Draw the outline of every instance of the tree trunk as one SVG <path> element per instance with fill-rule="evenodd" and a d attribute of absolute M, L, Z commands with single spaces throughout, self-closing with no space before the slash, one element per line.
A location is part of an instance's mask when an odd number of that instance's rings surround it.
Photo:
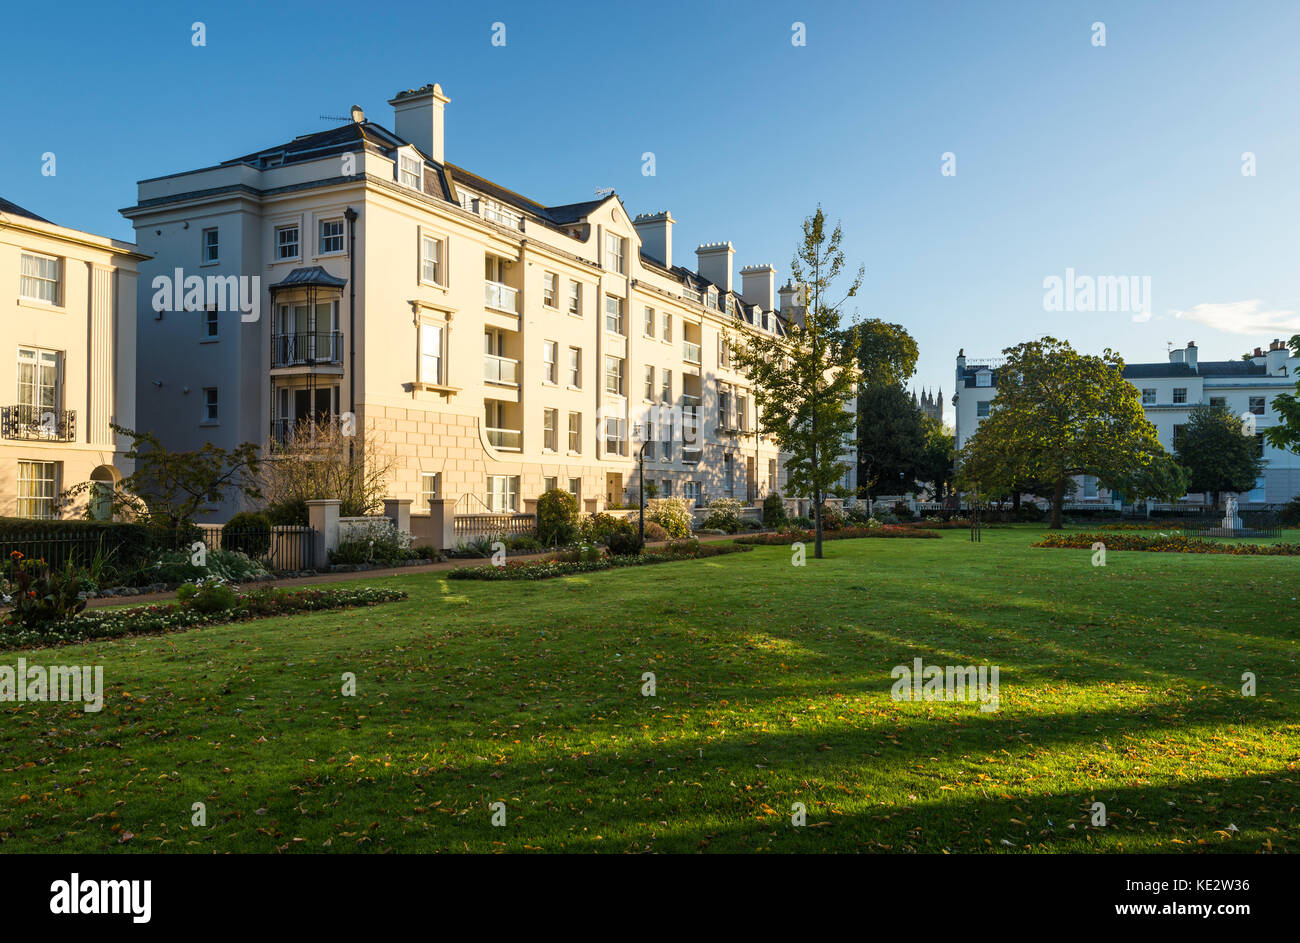
<path fill-rule="evenodd" d="M 1063 477 L 1057 480 L 1054 486 L 1054 491 L 1052 501 L 1052 512 L 1051 516 L 1050 529 L 1061 529 L 1063 525 L 1062 521 L 1063 505 L 1066 488 L 1066 479 Z"/>
<path fill-rule="evenodd" d="M 1020 510 L 1021 502 L 1021 495 L 1019 489 L 1017 488 L 1013 490 L 1012 501 L 1012 508 L 1013 512 L 1017 512 Z"/>

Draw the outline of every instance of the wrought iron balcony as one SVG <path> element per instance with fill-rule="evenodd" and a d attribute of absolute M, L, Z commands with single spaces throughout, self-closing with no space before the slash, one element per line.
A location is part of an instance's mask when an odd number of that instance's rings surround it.
<path fill-rule="evenodd" d="M 75 411 L 23 404 L 0 407 L 0 436 L 6 439 L 37 440 L 63 442 L 75 441 Z"/>
<path fill-rule="evenodd" d="M 341 365 L 343 361 L 342 332 L 295 332 L 272 335 L 272 367 L 313 365 L 318 364 Z"/>

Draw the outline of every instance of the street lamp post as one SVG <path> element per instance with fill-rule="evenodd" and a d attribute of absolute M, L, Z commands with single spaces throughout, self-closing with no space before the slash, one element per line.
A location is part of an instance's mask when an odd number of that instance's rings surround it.
<path fill-rule="evenodd" d="M 639 444 L 637 449 L 639 482 L 638 492 L 639 496 L 639 542 L 644 548 L 645 540 L 645 493 L 644 470 L 644 452 L 647 442 L 642 423 L 638 423 L 634 426 L 636 439 Z"/>

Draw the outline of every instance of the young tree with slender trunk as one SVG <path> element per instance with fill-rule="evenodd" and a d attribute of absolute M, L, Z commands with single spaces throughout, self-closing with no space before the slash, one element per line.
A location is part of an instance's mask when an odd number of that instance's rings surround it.
<path fill-rule="evenodd" d="M 832 300 L 832 285 L 843 272 L 842 231 L 838 224 L 829 233 L 821 206 L 803 224 L 802 238 L 791 267 L 791 279 L 805 288 L 805 307 L 785 320 L 783 335 L 748 332 L 738 339 L 728 336 L 724 339 L 732 349 L 735 366 L 751 379 L 764 433 L 770 435 L 789 457 L 786 464 L 791 489 L 814 498 L 815 558 L 822 558 L 823 506 L 826 496 L 834 492 L 851 464 L 842 456 L 855 447 L 856 419 L 854 400 L 858 382 L 858 330 L 841 328 L 841 306 L 858 292 L 864 273 L 860 268 L 840 300 Z"/>

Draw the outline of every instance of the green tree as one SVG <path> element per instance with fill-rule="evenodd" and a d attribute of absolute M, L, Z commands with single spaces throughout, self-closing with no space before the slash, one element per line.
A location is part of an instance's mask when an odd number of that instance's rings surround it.
<path fill-rule="evenodd" d="M 1067 342 L 1047 337 L 1005 349 L 1006 361 L 997 374 L 997 394 L 989 414 L 963 449 L 961 462 L 972 466 L 966 473 L 987 492 L 993 484 L 1009 490 L 1018 481 L 1035 480 L 1051 484 L 1051 528 L 1061 528 L 1063 507 L 1071 476 L 1090 475 L 1111 481 L 1162 451 L 1154 427 L 1146 420 L 1137 389 L 1122 378 L 1123 360 L 1109 348 L 1100 356 L 1078 354 Z"/>
<path fill-rule="evenodd" d="M 935 500 L 942 500 L 946 495 L 948 487 L 952 482 L 954 474 L 955 438 L 954 434 L 943 427 L 942 423 L 928 416 L 922 416 L 925 439 L 916 479 L 929 485 L 933 492 Z"/>
<path fill-rule="evenodd" d="M 1188 470 L 1188 491 L 1213 493 L 1214 508 L 1218 509 L 1222 492 L 1244 492 L 1253 489 L 1264 464 L 1254 435 L 1243 429 L 1243 422 L 1224 406 L 1199 405 L 1191 410 L 1187 423 L 1175 439 L 1175 455 L 1179 464 Z"/>
<path fill-rule="evenodd" d="M 1272 407 L 1277 417 L 1277 424 L 1263 431 L 1266 442 L 1276 448 L 1300 453 L 1300 382 L 1297 382 L 1295 394 L 1279 394 L 1272 399 Z M 1289 346 L 1294 356 L 1300 356 L 1300 334 L 1290 337 Z"/>
<path fill-rule="evenodd" d="M 1189 473 L 1170 455 L 1161 448 L 1129 466 L 1116 475 L 1101 482 L 1105 487 L 1122 495 L 1126 502 L 1133 504 L 1145 500 L 1150 500 L 1174 503 L 1188 493 Z"/>
<path fill-rule="evenodd" d="M 822 558 L 823 504 L 826 496 L 839 490 L 836 485 L 850 467 L 840 456 L 855 445 L 856 415 L 852 402 L 858 382 L 857 357 L 859 338 L 855 329 L 841 329 L 841 306 L 858 291 L 864 272 L 860 268 L 840 301 L 832 300 L 832 285 L 844 270 L 841 226 L 828 233 L 824 212 L 819 205 L 814 215 L 803 221 L 802 238 L 791 267 L 792 279 L 806 288 L 805 307 L 788 321 L 783 337 L 750 332 L 737 340 L 726 338 L 734 353 L 735 366 L 751 378 L 763 429 L 788 456 L 789 485 L 794 492 L 812 496 L 815 530 L 815 557 Z"/>
<path fill-rule="evenodd" d="M 861 373 L 861 382 L 864 387 L 901 386 L 914 374 L 919 351 L 916 341 L 902 326 L 872 318 L 855 325 L 849 330 L 856 330 L 859 338 L 858 361 Z"/>
<path fill-rule="evenodd" d="M 860 391 L 858 399 L 858 491 L 873 499 L 881 494 L 902 494 L 915 489 L 925 450 L 926 432 L 922 414 L 907 391 L 900 386 L 867 386 Z"/>

